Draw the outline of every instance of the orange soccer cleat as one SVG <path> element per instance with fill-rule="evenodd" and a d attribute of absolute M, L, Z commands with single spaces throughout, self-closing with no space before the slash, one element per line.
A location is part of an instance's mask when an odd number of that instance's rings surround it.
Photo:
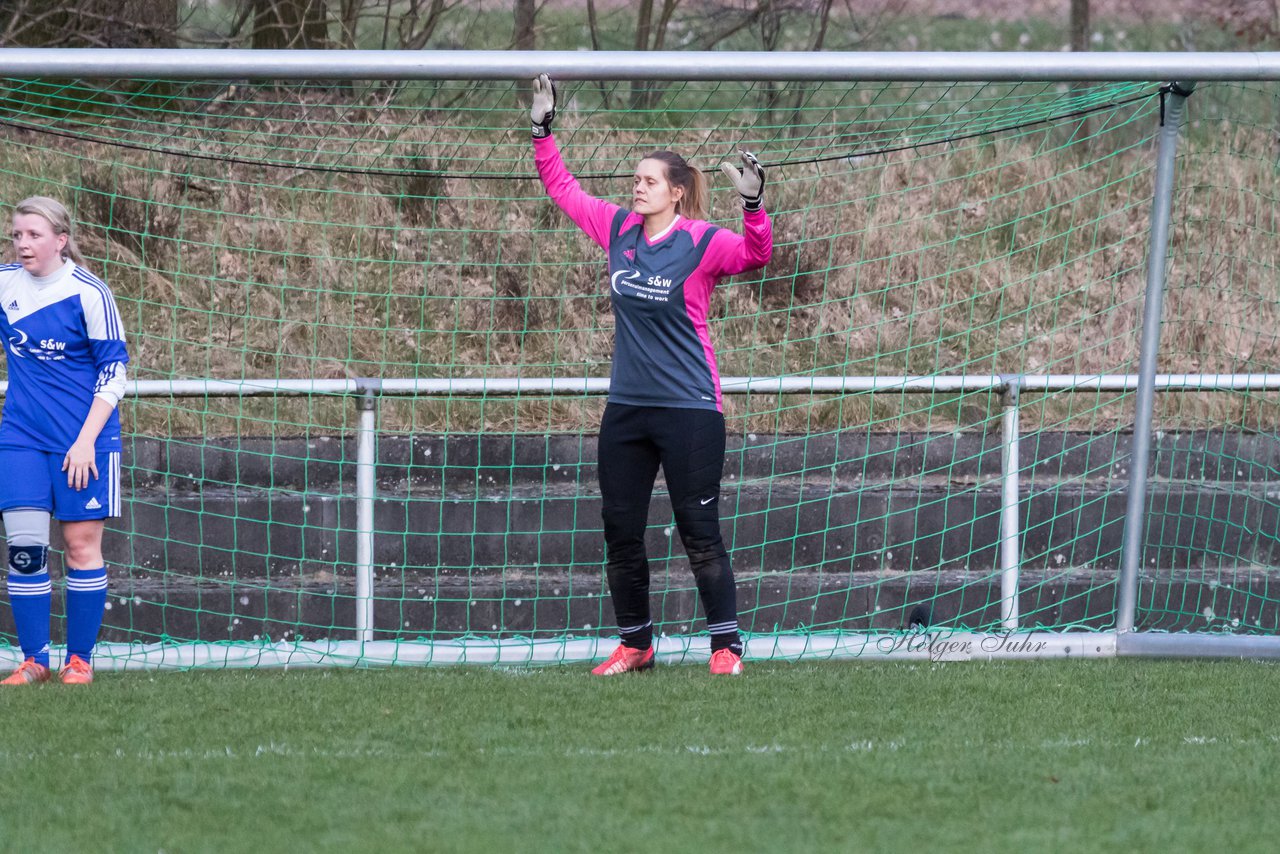
<path fill-rule="evenodd" d="M 607 660 L 592 670 L 592 674 L 600 676 L 610 676 L 624 673 L 644 671 L 654 668 L 654 653 L 652 647 L 641 650 L 624 646 L 620 644 Z"/>
<path fill-rule="evenodd" d="M 741 675 L 743 671 L 742 658 L 727 648 L 723 648 L 712 653 L 710 664 L 710 674 L 715 675 L 730 675 L 734 676 Z"/>
<path fill-rule="evenodd" d="M 94 676 L 92 665 L 77 655 L 72 654 L 60 672 L 60 679 L 63 684 L 88 684 L 92 683 Z"/>
<path fill-rule="evenodd" d="M 27 658 L 22 663 L 12 674 L 0 682 L 0 685 L 24 685 L 41 683 L 48 681 L 51 677 L 50 669 L 38 663 L 32 658 Z"/>

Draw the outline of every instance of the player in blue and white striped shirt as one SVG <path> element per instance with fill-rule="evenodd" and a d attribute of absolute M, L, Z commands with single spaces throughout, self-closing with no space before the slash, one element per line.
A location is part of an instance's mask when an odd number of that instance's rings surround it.
<path fill-rule="evenodd" d="M 53 199 L 34 197 L 17 204 L 12 221 L 12 240 L 18 263 L 0 266 L 0 333 L 5 349 L 9 384 L 0 421 L 0 508 L 8 541 L 8 590 L 24 662 L 2 685 L 20 685 L 48 681 L 51 597 L 47 560 L 51 515 L 60 521 L 65 547 L 67 635 L 67 661 L 60 674 L 63 683 L 84 684 L 92 682 L 91 656 L 101 624 L 107 593 L 107 575 L 101 547 L 106 518 L 121 513 L 120 478 L 121 429 L 117 406 L 125 391 L 128 355 L 119 312 L 108 286 L 84 268 L 65 207 Z"/>

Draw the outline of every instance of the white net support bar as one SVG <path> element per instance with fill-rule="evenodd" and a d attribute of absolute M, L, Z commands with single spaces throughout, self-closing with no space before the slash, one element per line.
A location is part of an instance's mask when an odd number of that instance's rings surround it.
<path fill-rule="evenodd" d="M 589 661 L 606 656 L 617 643 L 616 638 L 571 638 L 550 640 L 508 639 L 498 640 L 466 639 L 425 642 L 357 641 L 280 642 L 258 646 L 210 643 L 166 644 L 98 644 L 94 668 L 103 671 L 151 670 L 203 668 L 319 668 L 368 666 L 370 662 L 416 666 L 542 666 Z M 846 633 L 755 635 L 744 638 L 746 657 L 765 660 L 832 660 L 977 661 L 1115 657 L 1117 648 L 1116 633 L 1014 632 L 954 632 L 945 630 L 894 635 Z M 675 635 L 655 638 L 655 654 L 662 665 L 704 663 L 710 659 L 709 638 Z M 17 649 L 0 649 L 0 668 L 17 665 L 22 659 Z M 51 652 L 51 665 L 60 667 L 66 649 L 56 646 Z M 1275 654 L 1280 657 L 1280 638 L 1274 640 Z"/>
<path fill-rule="evenodd" d="M 1050 52 L 878 52 L 476 51 L 217 50 L 9 48 L 0 53 L 0 76 L 37 77 L 208 79 L 274 79 L 523 80 L 539 70 L 560 79 L 733 81 L 767 79 L 777 81 L 1128 81 L 1191 79 L 1202 81 L 1280 80 L 1280 52 L 1228 52 L 1072 53 Z"/>

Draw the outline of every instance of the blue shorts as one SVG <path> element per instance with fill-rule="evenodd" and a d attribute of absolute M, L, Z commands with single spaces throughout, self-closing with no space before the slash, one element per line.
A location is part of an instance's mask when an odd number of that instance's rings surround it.
<path fill-rule="evenodd" d="M 0 451 L 0 511 L 18 509 L 34 509 L 48 511 L 59 521 L 81 521 L 121 516 L 121 452 L 100 452 L 96 453 L 97 479 L 90 476 L 89 485 L 79 491 L 67 486 L 67 473 L 61 470 L 65 454 L 39 450 L 2 447 Z"/>

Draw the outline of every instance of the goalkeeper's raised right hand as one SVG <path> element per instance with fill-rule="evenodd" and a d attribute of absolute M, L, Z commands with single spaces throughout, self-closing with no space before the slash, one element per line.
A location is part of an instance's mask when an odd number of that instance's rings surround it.
<path fill-rule="evenodd" d="M 748 211 L 759 211 L 763 204 L 764 170 L 755 155 L 745 150 L 739 150 L 744 165 L 741 171 L 728 162 L 722 163 L 722 170 L 729 178 L 741 196 L 744 209 Z"/>
<path fill-rule="evenodd" d="M 547 74 L 539 74 L 532 82 L 533 97 L 531 111 L 531 130 L 533 138 L 543 138 L 551 135 L 551 128 L 555 115 L 556 94 L 554 85 Z"/>

